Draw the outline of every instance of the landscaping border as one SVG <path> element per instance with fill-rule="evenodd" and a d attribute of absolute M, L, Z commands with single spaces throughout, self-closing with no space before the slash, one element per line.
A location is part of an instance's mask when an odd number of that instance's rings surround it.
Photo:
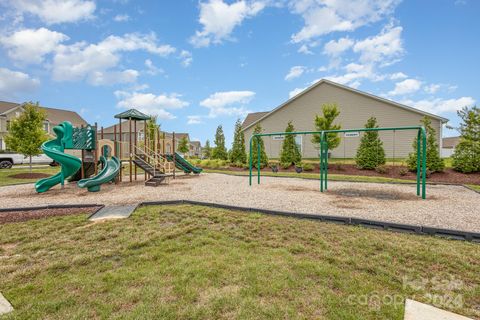
<path fill-rule="evenodd" d="M 181 204 L 194 205 L 253 213 L 258 213 L 275 216 L 289 217 L 299 219 L 304 219 L 324 222 L 363 227 L 394 232 L 408 233 L 411 234 L 436 236 L 454 240 L 460 240 L 472 242 L 480 244 L 480 233 L 470 232 L 458 230 L 437 228 L 433 227 L 404 224 L 374 220 L 355 218 L 344 216 L 335 216 L 316 214 L 298 213 L 294 212 L 238 206 L 207 202 L 188 200 L 165 200 L 163 201 L 146 201 L 138 203 L 135 210 L 141 207 L 146 206 L 183 205 Z M 50 205 L 34 207 L 0 208 L 0 214 L 3 212 L 39 210 L 61 208 L 100 207 L 87 218 L 89 218 L 106 206 L 102 204 L 72 204 L 70 205 Z"/>

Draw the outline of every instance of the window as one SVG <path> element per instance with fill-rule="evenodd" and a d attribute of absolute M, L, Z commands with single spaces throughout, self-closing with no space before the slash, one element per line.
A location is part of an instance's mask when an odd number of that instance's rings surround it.
<path fill-rule="evenodd" d="M 301 154 L 303 151 L 302 136 L 300 135 L 296 135 L 295 138 L 295 142 Z"/>
<path fill-rule="evenodd" d="M 44 122 L 43 127 L 44 131 L 48 133 L 49 131 L 49 123 L 48 122 Z"/>
<path fill-rule="evenodd" d="M 15 117 L 19 118 L 17 117 L 19 117 L 21 113 L 18 111 L 16 112 L 15 113 Z"/>
<path fill-rule="evenodd" d="M 1 150 L 5 149 L 3 147 L 3 141 L 4 140 L 0 139 L 0 150 Z"/>
<path fill-rule="evenodd" d="M 140 130 L 137 135 L 137 140 L 140 141 L 144 141 L 145 136 L 143 130 Z"/>
<path fill-rule="evenodd" d="M 10 127 L 10 120 L 7 120 L 6 123 L 6 131 L 9 131 Z"/>

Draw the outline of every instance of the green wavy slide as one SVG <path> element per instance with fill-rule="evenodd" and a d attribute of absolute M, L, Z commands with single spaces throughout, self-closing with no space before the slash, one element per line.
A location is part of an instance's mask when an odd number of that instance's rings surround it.
<path fill-rule="evenodd" d="M 199 168 L 194 166 L 180 155 L 176 151 L 175 154 L 175 164 L 178 169 L 182 170 L 186 173 L 190 173 L 192 172 L 196 174 L 198 174 L 202 172 L 202 168 Z M 167 160 L 172 161 L 173 161 L 173 155 L 169 154 L 166 155 Z"/>
<path fill-rule="evenodd" d="M 72 139 L 72 126 L 70 122 L 66 121 L 55 127 L 52 129 L 58 138 L 44 142 L 41 147 L 42 151 L 48 156 L 57 162 L 61 164 L 61 171 L 53 176 L 39 180 L 35 184 L 35 188 L 38 193 L 42 193 L 47 191 L 54 186 L 60 183 L 63 185 L 65 179 L 74 174 L 81 168 L 81 160 L 74 156 L 64 153 L 64 147 L 67 141 Z"/>
<path fill-rule="evenodd" d="M 107 183 L 114 180 L 119 173 L 120 169 L 120 162 L 118 158 L 113 156 L 107 160 L 103 155 L 100 159 L 103 168 L 97 175 L 93 177 L 80 180 L 77 184 L 80 188 L 87 188 L 87 190 L 91 192 L 95 192 L 100 191 L 101 184 Z"/>

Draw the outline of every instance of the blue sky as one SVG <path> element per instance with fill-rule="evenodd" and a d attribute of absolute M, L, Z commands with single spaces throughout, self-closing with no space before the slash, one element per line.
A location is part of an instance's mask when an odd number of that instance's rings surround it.
<path fill-rule="evenodd" d="M 46 106 L 70 109 L 78 112 L 89 122 L 107 126 L 114 123 L 113 115 L 133 106 L 149 114 L 157 114 L 163 130 L 190 133 L 192 139 L 212 140 L 216 127 L 222 123 L 230 145 L 235 120 L 250 111 L 263 111 L 272 109 L 321 78 L 325 78 L 450 118 L 452 127 L 459 123 L 455 111 L 463 106 L 476 104 L 479 98 L 480 43 L 478 18 L 480 1 L 468 0 L 301 0 L 203 1 L 53 0 L 0 0 L 0 100 L 21 102 L 31 100 Z M 444 135 L 456 135 L 455 131 L 445 130 Z"/>

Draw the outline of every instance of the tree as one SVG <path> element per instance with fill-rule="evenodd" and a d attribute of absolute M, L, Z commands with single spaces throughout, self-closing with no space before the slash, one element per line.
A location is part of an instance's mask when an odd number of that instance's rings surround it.
<path fill-rule="evenodd" d="M 285 136 L 282 145 L 280 156 L 280 162 L 283 167 L 287 167 L 293 164 L 299 164 L 301 161 L 301 155 L 298 147 L 295 140 L 296 135 L 290 134 Z M 285 130 L 285 132 L 294 132 L 295 130 L 291 120 L 289 121 Z"/>
<path fill-rule="evenodd" d="M 205 158 L 210 159 L 211 157 L 212 149 L 210 145 L 210 141 L 207 139 L 204 147 L 203 148 L 203 154 Z"/>
<path fill-rule="evenodd" d="M 252 145 L 252 162 L 253 166 L 257 168 L 258 164 L 258 144 L 260 147 L 260 167 L 262 168 L 268 165 L 268 158 L 265 151 L 264 140 L 260 137 L 261 138 L 253 138 Z M 258 134 L 262 133 L 262 129 L 260 124 L 258 122 L 256 126 L 255 126 L 253 134 Z"/>
<path fill-rule="evenodd" d="M 444 161 L 440 156 L 439 150 L 439 146 L 437 142 L 436 132 L 434 128 L 432 127 L 430 117 L 429 119 L 426 115 L 421 121 L 426 130 L 427 138 L 426 163 L 426 167 L 429 171 L 434 172 L 442 172 L 445 166 Z M 417 136 L 413 143 L 414 152 L 410 153 L 407 161 L 407 165 L 409 170 L 414 171 L 417 169 Z"/>
<path fill-rule="evenodd" d="M 385 151 L 383 147 L 383 143 L 379 137 L 378 131 L 365 131 L 362 137 L 359 148 L 358 147 L 355 160 L 357 166 L 361 169 L 367 169 L 371 170 L 376 168 L 380 165 L 384 165 L 386 162 L 385 155 Z M 367 121 L 364 128 L 378 128 L 377 121 L 375 117 L 370 117 Z"/>
<path fill-rule="evenodd" d="M 150 116 L 150 118 L 146 123 L 145 133 L 144 137 L 145 141 L 149 141 L 147 147 L 151 150 L 155 150 L 155 142 L 156 138 L 155 137 L 158 130 L 160 130 L 160 124 L 157 124 L 157 116 Z M 138 145 L 141 146 L 141 144 Z"/>
<path fill-rule="evenodd" d="M 337 104 L 333 103 L 334 104 L 322 104 L 322 110 L 323 116 L 316 115 L 314 122 L 315 127 L 317 131 L 330 130 L 337 130 L 341 129 L 341 125 L 337 124 L 333 124 L 334 120 L 337 118 L 340 113 Z M 339 145 L 341 140 L 337 133 L 327 133 L 327 145 L 329 150 L 333 150 L 335 148 Z M 312 140 L 315 146 L 319 146 L 320 141 L 321 139 L 320 134 L 314 134 Z"/>
<path fill-rule="evenodd" d="M 238 119 L 235 124 L 234 139 L 233 138 L 232 148 L 230 151 L 230 161 L 233 163 L 240 163 L 244 164 L 246 163 L 247 157 L 245 147 L 245 140 L 244 133 L 242 130 L 242 125 L 240 119 Z"/>
<path fill-rule="evenodd" d="M 186 136 L 183 136 L 180 140 L 178 147 L 178 151 L 184 154 L 188 153 L 190 149 L 189 148 L 189 144 L 188 140 Z"/>
<path fill-rule="evenodd" d="M 30 173 L 32 169 L 32 157 L 41 154 L 40 145 L 48 139 L 48 135 L 44 129 L 44 123 L 46 119 L 46 114 L 43 110 L 39 108 L 38 102 L 34 104 L 31 102 L 24 104 L 24 112 L 17 118 L 11 121 L 7 136 L 5 137 L 5 141 L 9 148 L 29 158 L 30 170 Z"/>
<path fill-rule="evenodd" d="M 480 171 L 480 108 L 475 106 L 471 108 L 464 107 L 462 110 L 457 111 L 458 116 L 462 119 L 459 130 L 461 135 L 459 144 L 456 147 L 452 157 L 453 161 L 453 168 L 458 171 L 465 173 L 478 172 Z"/>
<path fill-rule="evenodd" d="M 215 146 L 212 151 L 212 158 L 214 159 L 227 160 L 228 158 L 228 154 L 227 150 L 225 146 L 225 138 L 222 126 L 220 124 L 217 128 L 215 136 Z"/>

